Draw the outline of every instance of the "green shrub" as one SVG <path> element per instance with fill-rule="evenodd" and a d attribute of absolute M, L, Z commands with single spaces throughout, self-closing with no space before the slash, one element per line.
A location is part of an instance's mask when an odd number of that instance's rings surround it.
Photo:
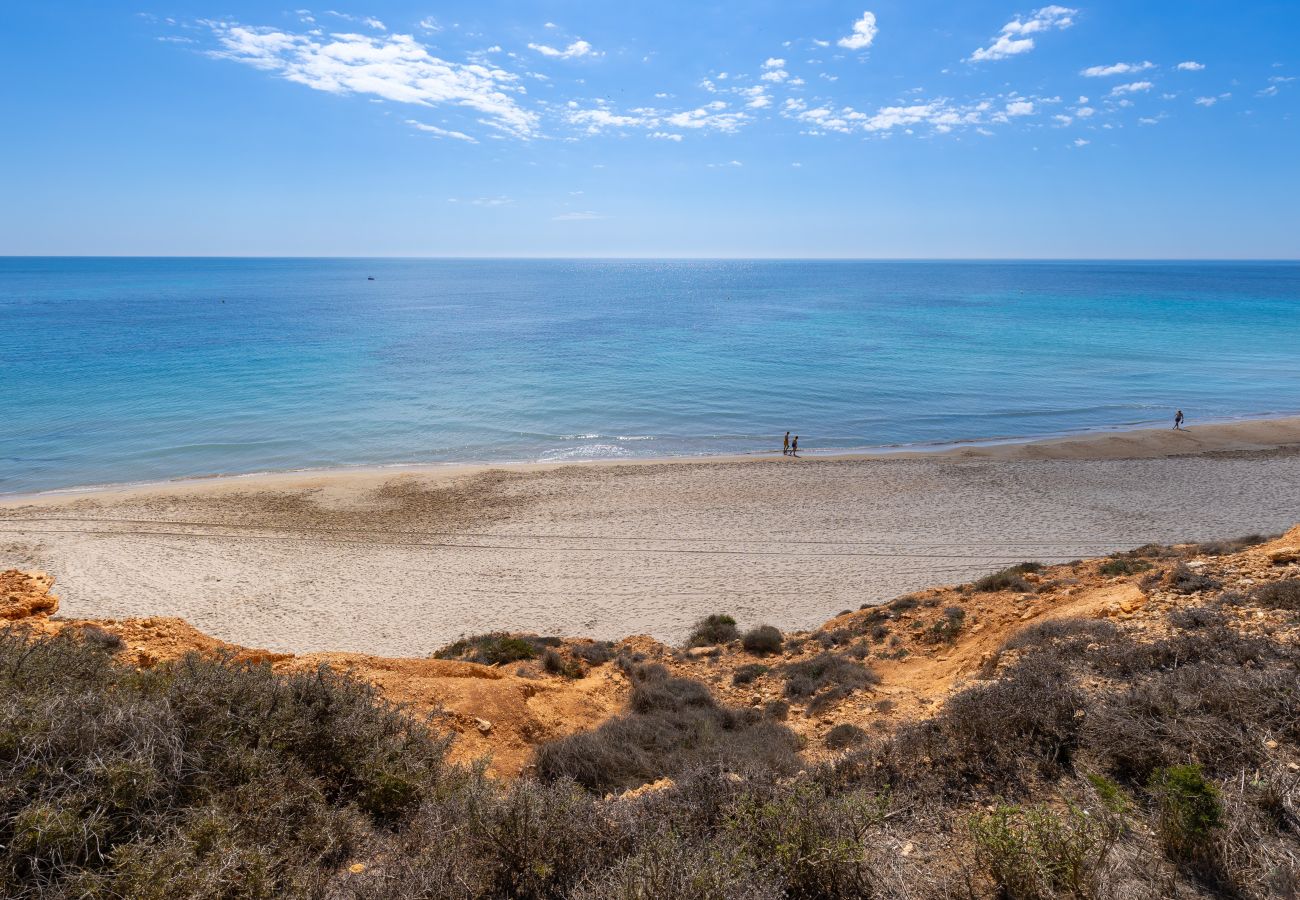
<path fill-rule="evenodd" d="M 957 606 L 950 606 L 945 609 L 943 616 L 928 627 L 921 636 L 925 642 L 934 644 L 945 643 L 952 643 L 963 627 L 966 615 L 965 609 Z"/>
<path fill-rule="evenodd" d="M 1045 567 L 1039 562 L 1023 562 L 983 577 L 974 582 L 974 590 L 981 592 L 991 592 L 1008 591 L 1027 592 L 1033 590 L 1033 586 L 1022 577 L 1025 574 L 1039 572 Z"/>
<path fill-rule="evenodd" d="M 1184 860 L 1192 860 L 1205 857 L 1211 848 L 1212 836 L 1223 820 L 1223 809 L 1218 789 L 1205 777 L 1199 765 L 1181 765 L 1158 769 L 1152 774 L 1148 787 L 1156 806 L 1157 831 L 1165 848 L 1173 857 Z"/>
<path fill-rule="evenodd" d="M 698 621 L 688 637 L 687 646 L 691 648 L 724 644 L 736 639 L 739 633 L 735 620 L 731 616 L 723 614 L 711 614 Z"/>
<path fill-rule="evenodd" d="M 557 646 L 561 643 L 560 639 L 539 637 L 534 635 L 514 635 L 502 632 L 496 632 L 459 639 L 436 651 L 432 656 L 439 659 L 456 659 L 488 665 L 499 665 L 536 658 L 545 648 Z"/>
<path fill-rule="evenodd" d="M 1152 564 L 1143 559 L 1137 558 L 1120 557 L 1109 559 L 1099 567 L 1099 574 L 1106 576 L 1122 576 L 1140 573 L 1152 569 Z"/>
<path fill-rule="evenodd" d="M 780 630 L 770 625 L 760 625 L 746 632 L 742 639 L 742 645 L 747 652 L 760 655 L 778 653 L 782 650 L 783 636 Z"/>
<path fill-rule="evenodd" d="M 1071 804 L 1061 811 L 1037 805 L 1028 807 L 1000 806 L 989 812 L 976 813 L 968 823 L 978 862 L 994 881 L 1005 896 L 1014 900 L 1044 900 L 1064 894 L 1081 897 L 1092 896 L 1100 869 L 1118 836 L 1105 822 L 1095 819 Z"/>
<path fill-rule="evenodd" d="M 553 648 L 547 648 L 542 655 L 542 666 L 546 672 L 568 678 L 580 678 L 583 673 L 581 667 L 575 661 L 567 660 Z"/>

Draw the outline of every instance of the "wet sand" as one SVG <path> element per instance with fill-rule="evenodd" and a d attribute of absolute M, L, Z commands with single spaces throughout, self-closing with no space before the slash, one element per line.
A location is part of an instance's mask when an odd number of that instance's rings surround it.
<path fill-rule="evenodd" d="M 639 632 L 678 641 L 696 617 L 728 610 L 744 623 L 766 621 L 787 629 L 814 626 L 837 612 L 933 584 L 959 582 L 1021 559 L 1068 560 L 1138 545 L 1283 530 L 1300 520 L 1300 417 L 1195 427 L 1096 434 L 1031 443 L 959 446 L 940 451 L 845 457 L 821 456 L 355 470 L 210 479 L 10 499 L 0 504 L 0 567 L 42 568 L 57 576 L 63 615 L 70 617 L 182 616 L 204 631 L 234 643 L 283 651 L 344 650 L 395 656 L 423 655 L 461 634 L 501 629 L 613 638 Z"/>

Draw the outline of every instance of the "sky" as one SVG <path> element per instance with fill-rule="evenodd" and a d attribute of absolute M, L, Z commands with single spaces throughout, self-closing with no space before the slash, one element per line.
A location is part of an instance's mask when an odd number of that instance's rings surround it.
<path fill-rule="evenodd" d="M 1300 251 L 1300 3 L 1095 0 L 1037 6 L 1002 0 L 659 2 L 330 0 L 331 8 L 233 0 L 11 0 L 0 5 L 1 255 L 79 255 L 1297 259 Z"/>

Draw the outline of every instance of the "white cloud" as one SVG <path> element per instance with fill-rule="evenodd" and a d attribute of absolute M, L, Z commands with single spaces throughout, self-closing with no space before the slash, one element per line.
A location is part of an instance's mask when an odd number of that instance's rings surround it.
<path fill-rule="evenodd" d="M 1218 101 L 1218 97 L 1208 96 L 1203 97 L 1199 97 L 1194 100 L 1195 104 L 1207 107 L 1215 105 Z"/>
<path fill-rule="evenodd" d="M 748 101 L 746 104 L 747 108 L 758 109 L 765 108 L 771 105 L 771 97 L 767 93 L 767 88 L 762 85 L 756 85 L 748 88 L 739 89 L 738 93 L 742 96 L 746 97 Z"/>
<path fill-rule="evenodd" d="M 556 29 L 559 27 L 556 23 L 547 21 L 549 22 L 544 23 L 544 28 L 549 29 Z"/>
<path fill-rule="evenodd" d="M 838 46 L 855 51 L 870 47 L 878 33 L 878 28 L 875 14 L 870 11 L 865 11 L 860 19 L 853 22 L 851 35 L 840 38 L 837 42 Z"/>
<path fill-rule="evenodd" d="M 316 90 L 337 94 L 352 94 L 429 107 L 448 105 L 472 109 L 486 117 L 478 121 L 515 137 L 530 138 L 538 132 L 538 115 L 521 107 L 514 95 L 520 92 L 515 75 L 490 65 L 454 63 L 432 55 L 410 35 L 393 34 L 374 37 L 356 34 L 298 34 L 230 22 L 206 20 L 219 46 L 210 56 L 243 63 Z"/>
<path fill-rule="evenodd" d="M 463 132 L 441 128 L 437 126 L 430 125 L 411 119 L 407 119 L 405 123 L 423 132 L 429 133 L 441 137 L 448 137 L 474 144 L 479 143 L 475 138 Z"/>
<path fill-rule="evenodd" d="M 707 168 L 717 168 L 740 167 L 744 166 L 742 162 L 734 159 L 724 163 L 711 163 L 707 164 Z"/>
<path fill-rule="evenodd" d="M 567 212 L 552 217 L 553 221 L 561 222 L 570 221 L 587 221 L 603 219 L 607 218 L 607 216 L 591 211 L 582 211 L 580 212 Z"/>
<path fill-rule="evenodd" d="M 590 56 L 598 57 L 604 54 L 600 51 L 595 51 L 591 44 L 584 40 L 578 39 L 571 43 L 563 49 L 558 49 L 552 46 L 534 43 L 528 43 L 529 48 L 547 57 L 565 59 L 572 59 Z"/>
<path fill-rule="evenodd" d="M 1019 100 L 1008 103 L 1005 109 L 1006 115 L 1014 117 L 1032 115 L 1035 110 L 1035 104 L 1030 101 Z"/>
<path fill-rule="evenodd" d="M 683 135 L 679 133 L 673 133 L 658 131 L 649 133 L 648 138 L 667 140 L 680 143 L 683 139 Z"/>
<path fill-rule="evenodd" d="M 788 79 L 789 74 L 784 68 L 787 60 L 778 58 L 769 58 L 763 64 L 762 68 L 765 70 L 760 77 L 762 80 L 774 83 L 779 83 Z"/>
<path fill-rule="evenodd" d="M 1111 96 L 1119 96 L 1130 93 L 1146 92 L 1152 89 L 1153 85 L 1151 81 L 1139 81 L 1118 85 L 1113 88 L 1110 93 Z"/>
<path fill-rule="evenodd" d="M 424 18 L 418 23 L 418 27 L 422 30 L 430 32 L 438 32 L 442 30 L 442 27 L 434 17 L 429 16 Z"/>
<path fill-rule="evenodd" d="M 1082 138 L 1078 138 L 1072 143 L 1076 147 L 1081 147 L 1086 146 L 1091 143 L 1089 140 Z"/>
<path fill-rule="evenodd" d="M 726 102 L 716 101 L 694 109 L 674 112 L 650 108 L 634 108 L 622 113 L 614 112 L 603 103 L 591 108 L 581 108 L 571 100 L 566 116 L 568 123 L 582 127 L 587 134 L 597 134 L 612 130 L 643 129 L 652 132 L 678 133 L 682 130 L 712 131 L 735 133 L 750 119 L 746 113 L 728 111 Z"/>
<path fill-rule="evenodd" d="M 1177 64 L 1176 69 L 1182 71 L 1200 71 L 1206 68 L 1204 64 L 1194 61 L 1185 61 Z"/>
<path fill-rule="evenodd" d="M 999 60 L 1028 52 L 1034 48 L 1035 42 L 1031 35 L 1049 30 L 1058 30 L 1071 27 L 1078 10 L 1056 5 L 1050 5 L 1037 10 L 1027 19 L 1016 18 L 1004 25 L 1000 33 L 989 46 L 976 49 L 968 59 L 969 62 Z"/>
<path fill-rule="evenodd" d="M 1093 66 L 1082 70 L 1081 74 L 1086 77 L 1103 77 L 1121 74 L 1135 73 L 1151 69 L 1155 67 L 1153 63 L 1149 61 L 1138 63 L 1117 63 L 1107 66 Z"/>
<path fill-rule="evenodd" d="M 1075 109 L 1074 112 L 1075 116 L 1079 118 L 1089 118 L 1095 115 L 1095 109 L 1087 106 L 1083 106 Z"/>

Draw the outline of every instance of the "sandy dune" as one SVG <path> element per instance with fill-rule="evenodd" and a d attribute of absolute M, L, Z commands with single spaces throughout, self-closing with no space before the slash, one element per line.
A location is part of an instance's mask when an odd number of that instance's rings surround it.
<path fill-rule="evenodd" d="M 1286 528 L 1300 518 L 1300 418 L 1197 428 L 1189 432 L 1147 431 L 889 457 L 822 457 L 366 471 L 221 479 L 19 499 L 0 506 L 0 567 L 43 568 L 58 577 L 65 615 L 78 618 L 180 615 L 200 629 L 232 643 L 290 652 L 333 650 L 390 655 L 420 656 L 463 633 L 506 629 L 613 638 L 639 632 L 677 641 L 696 617 L 716 609 L 790 628 L 815 626 L 837 612 L 932 584 L 960 581 L 1019 559 L 1068 560 L 1153 541 L 1195 540 Z"/>

